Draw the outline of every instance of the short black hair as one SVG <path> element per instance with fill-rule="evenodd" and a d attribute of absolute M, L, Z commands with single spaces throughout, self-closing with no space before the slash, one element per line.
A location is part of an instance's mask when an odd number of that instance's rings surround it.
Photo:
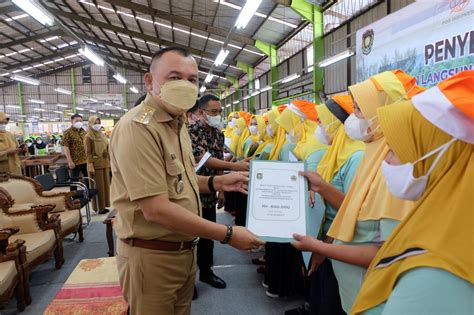
<path fill-rule="evenodd" d="M 145 99 L 147 95 L 148 94 L 143 94 L 145 95 L 140 96 L 135 103 L 134 106 L 135 107 L 141 104 Z"/>
<path fill-rule="evenodd" d="M 190 51 L 185 48 L 177 46 L 171 46 L 169 47 L 168 47 L 161 49 L 153 54 L 152 59 L 150 65 L 151 66 L 155 60 L 157 60 L 162 57 L 165 53 L 170 52 L 174 52 L 179 54 L 185 57 L 191 56 Z"/>
<path fill-rule="evenodd" d="M 199 107 L 199 101 L 196 101 L 195 105 L 186 112 L 188 113 L 192 113 L 196 112 Z"/>
<path fill-rule="evenodd" d="M 75 119 L 75 118 L 79 118 L 83 119 L 82 115 L 75 113 L 77 114 L 72 115 L 71 117 L 71 121 Z"/>
<path fill-rule="evenodd" d="M 220 99 L 216 96 L 212 94 L 207 94 L 203 96 L 198 100 L 198 106 L 200 109 L 205 107 L 209 101 L 220 101 Z"/>

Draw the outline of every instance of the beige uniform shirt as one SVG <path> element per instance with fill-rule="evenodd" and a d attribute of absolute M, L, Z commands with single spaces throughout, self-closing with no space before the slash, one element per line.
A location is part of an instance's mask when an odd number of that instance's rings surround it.
<path fill-rule="evenodd" d="M 191 143 L 187 130 L 184 124 L 184 116 L 179 118 L 175 119 L 159 107 L 148 93 L 145 100 L 139 105 L 124 115 L 114 129 L 110 145 L 112 178 L 111 191 L 111 199 L 114 207 L 118 212 L 115 228 L 118 238 L 138 238 L 150 240 L 155 239 L 174 242 L 190 241 L 193 237 L 172 232 L 157 224 L 146 221 L 137 201 L 143 198 L 168 193 L 169 200 L 200 216 L 200 206 L 198 182 L 194 170 L 194 160 Z"/>

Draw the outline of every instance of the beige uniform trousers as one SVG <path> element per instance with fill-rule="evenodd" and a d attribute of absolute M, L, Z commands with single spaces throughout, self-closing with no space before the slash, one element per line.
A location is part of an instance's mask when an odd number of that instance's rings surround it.
<path fill-rule="evenodd" d="M 186 315 L 191 313 L 191 305 L 195 282 L 196 267 L 195 250 L 177 251 L 167 251 L 151 250 L 130 246 L 117 239 L 117 264 L 123 296 L 130 305 L 130 315 Z"/>
<path fill-rule="evenodd" d="M 99 211 L 105 209 L 106 207 L 110 207 L 110 168 L 102 168 L 100 169 L 95 169 L 95 174 L 91 177 L 96 181 L 98 193 L 98 206 L 95 197 L 93 200 L 93 211 Z"/>

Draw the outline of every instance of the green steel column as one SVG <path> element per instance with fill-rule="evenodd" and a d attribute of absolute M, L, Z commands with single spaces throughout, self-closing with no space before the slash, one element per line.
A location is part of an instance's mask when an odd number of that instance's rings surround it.
<path fill-rule="evenodd" d="M 315 101 L 319 103 L 319 91 L 322 91 L 324 86 L 324 70 L 316 65 L 324 58 L 324 50 L 323 27 L 323 17 L 322 10 L 319 6 L 313 5 L 304 0 L 293 0 L 291 3 L 291 8 L 297 13 L 313 25 L 313 50 L 314 54 L 313 59 L 313 92 Z"/>
<path fill-rule="evenodd" d="M 71 71 L 71 85 L 72 95 L 71 93 L 72 101 L 72 112 L 75 113 L 76 111 L 77 100 L 76 97 L 76 75 L 75 68 L 72 68 Z"/>
<path fill-rule="evenodd" d="M 276 84 L 274 87 L 273 85 L 277 80 L 278 82 L 278 69 L 277 65 L 278 63 L 277 54 L 277 50 L 276 45 L 269 44 L 259 40 L 256 40 L 255 47 L 257 48 L 263 53 L 269 57 L 271 68 L 271 81 L 268 85 L 272 86 L 273 88 L 271 94 L 272 95 L 271 100 L 272 101 L 276 100 L 278 97 L 278 90 Z"/>
<path fill-rule="evenodd" d="M 21 82 L 18 82 L 18 97 L 20 109 L 20 115 L 24 115 L 25 110 L 24 109 L 23 87 Z M 19 126 L 24 138 L 25 138 L 26 134 L 25 135 L 24 123 L 25 117 L 21 117 L 24 119 L 22 119 L 23 121 L 19 123 Z"/>
<path fill-rule="evenodd" d="M 233 86 L 235 90 L 234 94 L 232 94 L 236 97 L 234 97 L 234 101 L 239 100 L 239 103 L 235 104 L 234 105 L 232 101 L 232 106 L 230 107 L 234 110 L 232 111 L 240 111 L 240 92 L 237 78 L 229 75 L 227 75 L 226 78 L 230 81 L 231 81 Z"/>
<path fill-rule="evenodd" d="M 249 94 L 253 92 L 254 86 L 254 70 L 253 66 L 250 65 L 243 62 L 238 61 L 237 63 L 237 67 L 241 69 L 244 73 L 247 73 L 248 77 L 248 84 Z M 255 98 L 250 96 L 249 101 L 249 112 L 253 114 L 255 114 Z"/>

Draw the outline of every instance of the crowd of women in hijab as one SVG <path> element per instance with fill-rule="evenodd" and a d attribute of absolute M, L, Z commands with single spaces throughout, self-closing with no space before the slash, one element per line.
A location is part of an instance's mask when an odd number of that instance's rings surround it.
<path fill-rule="evenodd" d="M 224 135 L 228 153 L 236 160 L 306 161 L 308 170 L 302 174 L 308 179 L 310 213 L 324 212 L 322 222 L 310 222 L 321 227 L 316 235 L 295 235 L 292 243 L 266 243 L 263 256 L 253 260 L 263 277 L 262 288 L 271 299 L 304 295 L 305 303 L 297 309 L 287 310 L 286 314 L 474 314 L 474 238 L 472 232 L 474 217 L 473 187 L 474 183 L 474 71 L 461 72 L 428 89 L 419 86 L 415 78 L 399 69 L 380 73 L 349 87 L 347 93 L 331 97 L 322 105 L 298 99 L 276 107 L 260 115 L 239 111 L 229 113 Z M 225 210 L 235 214 L 236 225 L 245 225 L 247 200 L 241 193 L 226 194 Z"/>

